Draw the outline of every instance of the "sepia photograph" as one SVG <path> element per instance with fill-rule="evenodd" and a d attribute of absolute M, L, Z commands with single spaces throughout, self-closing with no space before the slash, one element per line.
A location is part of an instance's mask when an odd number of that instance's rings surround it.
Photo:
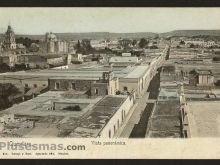
<path fill-rule="evenodd" d="M 34 137 L 104 138 L 182 138 L 205 137 L 220 137 L 220 21 L 220 8 L 30 8 L 1 8 L 0 15 L 0 137 Z"/>
<path fill-rule="evenodd" d="M 128 158 L 220 158 L 220 20 L 220 9 L 216 7 L 208 8 L 199 7 L 195 8 L 148 7 L 116 7 L 70 7 L 66 8 L 42 7 L 0 7 L 0 156 L 6 158 Z"/>

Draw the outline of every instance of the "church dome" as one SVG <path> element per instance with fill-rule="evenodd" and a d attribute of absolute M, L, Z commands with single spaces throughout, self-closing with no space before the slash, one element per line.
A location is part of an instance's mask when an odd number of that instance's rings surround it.
<path fill-rule="evenodd" d="M 57 40 L 57 36 L 51 32 L 50 33 L 46 33 L 46 37 L 48 41 L 49 40 L 56 41 Z"/>

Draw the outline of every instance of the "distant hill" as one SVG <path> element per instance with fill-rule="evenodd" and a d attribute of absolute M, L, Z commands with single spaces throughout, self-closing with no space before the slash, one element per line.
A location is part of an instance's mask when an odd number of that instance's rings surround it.
<path fill-rule="evenodd" d="M 130 38 L 132 39 L 145 37 L 146 38 L 150 37 L 154 37 L 158 34 L 154 33 L 147 32 L 135 33 L 118 33 L 100 32 L 91 32 L 87 33 L 54 33 L 61 39 L 68 40 L 72 40 L 72 39 L 76 40 L 87 39 L 111 39 L 126 38 Z"/>
<path fill-rule="evenodd" d="M 66 40 L 73 40 L 90 39 L 112 39 L 125 38 L 129 38 L 133 39 L 138 38 L 136 39 L 144 37 L 145 38 L 154 37 L 158 34 L 154 33 L 147 32 L 133 33 L 118 33 L 100 32 L 90 32 L 86 33 L 55 33 L 59 39 Z M 16 34 L 16 38 L 23 37 L 28 37 L 28 38 L 37 40 L 44 39 L 45 35 L 32 35 L 20 34 Z M 0 34 L 0 37 L 4 36 L 2 35 L 4 34 Z"/>
<path fill-rule="evenodd" d="M 125 38 L 129 38 L 133 39 L 138 38 L 136 39 L 144 37 L 145 38 L 154 37 L 158 34 L 154 33 L 147 32 L 131 33 L 118 33 L 100 32 L 90 32 L 86 33 L 55 33 L 59 39 L 66 40 L 72 40 L 91 39 L 112 39 Z M 45 36 L 43 35 L 29 35 L 17 34 L 16 37 L 28 37 L 28 38 L 37 40 L 44 39 Z M 1 33 L 0 35 L 1 37 Z"/>
<path fill-rule="evenodd" d="M 177 30 L 173 31 L 164 33 L 155 33 L 147 32 L 127 33 L 119 33 L 101 32 L 97 32 L 77 33 L 55 33 L 58 37 L 59 39 L 66 40 L 72 40 L 91 39 L 111 39 L 126 38 L 137 39 L 144 38 L 155 37 L 158 35 L 162 37 L 175 36 L 190 36 L 188 37 L 195 36 L 203 35 L 206 36 L 220 36 L 220 30 Z M 28 38 L 37 40 L 44 39 L 45 35 L 33 35 L 17 34 L 16 37 L 28 37 Z M 0 39 L 2 35 L 3 34 L 0 34 Z"/>
<path fill-rule="evenodd" d="M 220 30 L 177 30 L 173 31 L 164 33 L 160 33 L 159 36 L 163 37 L 174 36 L 189 36 L 187 37 L 196 36 L 202 35 L 206 36 L 204 35 L 210 36 L 208 35 L 213 36 L 220 36 Z"/>

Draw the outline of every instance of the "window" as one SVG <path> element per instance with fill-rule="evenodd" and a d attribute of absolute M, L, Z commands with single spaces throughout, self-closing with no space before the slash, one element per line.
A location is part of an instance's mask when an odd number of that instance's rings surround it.
<path fill-rule="evenodd" d="M 114 124 L 114 134 L 116 131 L 116 126 Z"/>
<path fill-rule="evenodd" d="M 111 130 L 109 130 L 109 138 L 111 138 Z"/>
<path fill-rule="evenodd" d="M 46 84 L 43 84 L 43 86 L 46 86 Z"/>
<path fill-rule="evenodd" d="M 60 87 L 60 85 L 57 81 L 55 84 L 55 89 L 59 89 Z"/>
<path fill-rule="evenodd" d="M 28 84 L 25 84 L 25 88 L 28 88 Z"/>
<path fill-rule="evenodd" d="M 123 90 L 124 88 L 124 91 L 128 91 L 128 87 L 124 86 Z"/>
<path fill-rule="evenodd" d="M 184 109 L 183 107 L 182 109 L 182 120 L 184 121 L 185 116 Z"/>
<path fill-rule="evenodd" d="M 122 112 L 121 117 L 122 115 L 122 123 L 124 118 L 123 114 L 123 110 L 120 112 Z"/>
<path fill-rule="evenodd" d="M 188 136 L 187 134 L 187 130 L 184 130 L 184 135 L 186 139 Z"/>
<path fill-rule="evenodd" d="M 75 91 L 76 87 L 75 83 L 72 83 L 72 89 L 74 89 Z"/>
<path fill-rule="evenodd" d="M 37 84 L 32 85 L 35 87 L 33 88 L 37 88 Z"/>
<path fill-rule="evenodd" d="M 119 120 L 118 118 L 117 125 L 118 129 L 120 125 Z"/>
<path fill-rule="evenodd" d="M 99 89 L 95 88 L 95 94 L 98 94 L 98 90 Z"/>

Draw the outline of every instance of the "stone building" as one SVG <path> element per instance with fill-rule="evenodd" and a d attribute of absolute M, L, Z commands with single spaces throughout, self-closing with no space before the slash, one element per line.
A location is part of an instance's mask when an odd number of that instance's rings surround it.
<path fill-rule="evenodd" d="M 36 97 L 29 100 L 13 106 L 0 112 L 0 129 L 1 137 L 36 137 L 62 137 L 85 138 L 113 138 L 118 137 L 118 133 L 126 120 L 128 118 L 134 104 L 134 98 L 126 95 L 116 95 L 112 96 L 108 95 L 103 97 L 91 98 L 68 98 L 64 96 L 65 92 L 57 91 L 48 91 L 48 92 L 41 94 Z M 80 108 L 77 110 L 71 110 L 67 108 L 76 106 Z M 16 120 L 13 120 L 12 116 L 16 116 Z"/>
<path fill-rule="evenodd" d="M 142 66 L 138 66 L 131 68 L 131 71 L 130 71 L 126 74 L 120 77 L 119 78 L 119 88 L 120 92 L 125 93 L 123 92 L 128 92 L 130 93 L 135 92 L 137 97 L 141 97 L 143 92 L 145 88 L 147 88 L 153 75 L 151 72 L 150 66 L 146 65 L 140 65 Z"/>
<path fill-rule="evenodd" d="M 4 63 L 11 67 L 13 67 L 18 61 L 18 56 L 16 55 L 3 55 L 5 56 L 0 56 L 0 64 Z"/>
<path fill-rule="evenodd" d="M 49 79 L 49 89 L 52 91 L 65 91 L 69 90 L 86 91 L 90 89 L 92 83 L 99 80 L 98 78 L 85 78 L 69 77 L 54 77 Z"/>
<path fill-rule="evenodd" d="M 112 73 L 108 72 L 103 72 L 102 75 L 103 75 L 102 78 L 98 77 L 58 77 L 50 78 L 48 82 L 49 90 L 54 91 L 66 91 L 70 90 L 79 91 L 83 91 L 87 93 L 89 97 L 90 96 L 102 96 L 110 94 L 111 95 L 115 95 L 115 94 L 119 87 L 118 83 L 118 79 L 113 77 Z"/>
<path fill-rule="evenodd" d="M 197 82 L 198 84 L 196 85 L 201 86 L 213 86 L 214 84 L 214 77 L 211 71 L 203 70 L 198 70 L 197 73 L 198 82 Z"/>
<path fill-rule="evenodd" d="M 51 32 L 50 33 L 46 33 L 45 38 L 46 45 L 47 49 L 47 53 L 67 53 L 68 51 L 68 43 L 65 41 L 59 40 L 56 35 Z"/>
<path fill-rule="evenodd" d="M 75 54 L 71 54 L 71 61 L 81 61 L 82 63 L 83 59 L 83 55 L 78 53 L 73 53 Z"/>
<path fill-rule="evenodd" d="M 8 24 L 8 28 L 6 32 L 4 38 L 5 36 L 4 43 L 4 48 L 6 49 L 10 49 L 8 50 L 12 49 L 16 49 L 16 47 L 15 34 L 11 26 L 9 25 Z"/>
<path fill-rule="evenodd" d="M 45 56 L 45 55 L 28 54 L 21 54 L 23 55 L 19 55 L 18 58 L 17 63 L 21 64 L 25 64 L 25 65 L 30 67 L 31 68 L 48 68 L 52 66 L 59 66 L 64 64 L 64 61 L 61 55 L 52 54 L 50 55 Z"/>
<path fill-rule="evenodd" d="M 23 55 L 19 55 L 18 58 L 18 64 L 24 64 L 29 67 L 32 68 L 47 68 L 49 67 L 46 60 L 43 56 L 30 54 L 21 54 Z"/>

